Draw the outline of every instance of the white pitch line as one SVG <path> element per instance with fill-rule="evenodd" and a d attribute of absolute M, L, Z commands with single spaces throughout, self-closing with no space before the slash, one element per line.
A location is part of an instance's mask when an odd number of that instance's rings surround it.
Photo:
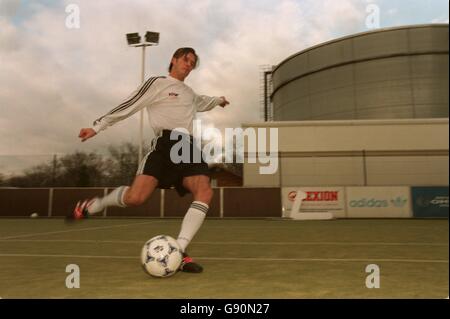
<path fill-rule="evenodd" d="M 432 246 L 445 247 L 449 245 L 448 243 L 408 242 L 409 243 L 387 242 L 243 242 L 230 242 L 226 241 L 220 242 L 212 242 L 194 242 L 194 244 L 205 245 L 262 245 L 266 246 L 275 245 L 284 245 L 315 246 L 320 245 L 343 246 Z M 82 239 L 84 240 L 76 239 L 72 240 L 66 239 L 0 239 L 0 242 L 63 242 L 82 243 L 115 244 L 140 244 L 145 241 L 108 240 Z"/>
<path fill-rule="evenodd" d="M 412 259 L 371 259 L 339 258 L 239 258 L 229 257 L 231 258 L 223 257 L 196 257 L 196 259 L 210 260 L 233 261 L 237 260 L 256 261 L 288 261 L 311 262 L 395 262 L 418 263 L 449 263 L 449 260 L 434 260 Z"/>
<path fill-rule="evenodd" d="M 39 242 L 44 243 L 81 243 L 92 244 L 90 243 L 99 244 L 136 244 L 145 243 L 145 240 L 141 241 L 137 241 L 115 240 L 107 240 L 85 239 L 72 239 L 74 240 L 68 239 L 4 239 L 6 240 L 0 239 L 0 243 L 5 242 L 11 243 L 11 242 L 15 243 L 19 243 L 24 242 L 24 243 L 31 242 L 35 243 Z"/>
<path fill-rule="evenodd" d="M 153 221 L 149 222 L 135 223 L 128 224 L 124 224 L 108 226 L 95 227 L 83 228 L 76 228 L 68 230 L 55 231 L 47 232 L 35 233 L 4 237 L 0 238 L 0 240 L 6 240 L 13 239 L 30 237 L 48 235 L 58 234 L 83 231 L 98 230 L 114 228 L 131 226 L 140 225 L 158 222 L 163 222 L 161 221 Z"/>
<path fill-rule="evenodd" d="M 43 257 L 47 258 L 51 257 L 56 258 L 82 258 L 103 259 L 138 259 L 141 257 L 137 256 L 112 256 L 104 255 L 106 256 L 86 255 L 70 255 L 60 254 L 62 255 L 56 254 L 4 254 L 0 254 L 0 257 Z"/>
<path fill-rule="evenodd" d="M 407 259 L 377 259 L 355 258 L 269 258 L 261 257 L 257 258 L 249 257 L 196 257 L 197 260 L 238 261 L 283 261 L 306 262 L 387 262 L 410 263 L 448 263 L 450 262 L 447 260 Z M 65 255 L 43 254 L 0 254 L 0 257 L 42 257 L 49 258 L 47 257 L 60 258 L 80 258 L 103 259 L 134 259 L 139 260 L 139 256 L 110 256 L 106 255 L 102 256 L 88 255 Z"/>
<path fill-rule="evenodd" d="M 394 242 L 390 243 L 386 242 L 193 242 L 196 244 L 226 245 L 241 245 L 239 244 L 248 245 L 309 245 L 314 246 L 321 245 L 344 246 L 447 246 L 450 244 L 446 243 L 400 243 Z"/>
<path fill-rule="evenodd" d="M 448 246 L 448 243 L 425 243 L 419 242 L 411 243 L 381 242 L 229 242 L 223 241 L 225 242 L 192 242 L 195 244 L 202 244 L 209 245 L 207 244 L 216 245 L 325 245 L 348 246 L 364 246 L 368 245 L 372 246 Z"/>

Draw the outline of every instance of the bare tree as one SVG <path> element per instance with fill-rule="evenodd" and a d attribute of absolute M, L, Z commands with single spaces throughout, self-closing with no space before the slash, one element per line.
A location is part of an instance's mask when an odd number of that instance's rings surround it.
<path fill-rule="evenodd" d="M 125 143 L 118 146 L 110 146 L 108 149 L 110 156 L 108 160 L 109 169 L 108 186 L 129 185 L 133 180 L 138 167 L 138 146 L 131 143 Z"/>

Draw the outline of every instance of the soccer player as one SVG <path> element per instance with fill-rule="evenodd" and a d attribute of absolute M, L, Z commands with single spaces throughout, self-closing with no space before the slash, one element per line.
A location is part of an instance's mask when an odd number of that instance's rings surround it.
<path fill-rule="evenodd" d="M 198 56 L 193 48 L 180 48 L 174 53 L 170 63 L 168 76 L 151 77 L 134 92 L 122 103 L 95 121 L 92 128 L 81 128 L 79 136 L 83 142 L 115 123 L 125 119 L 144 108 L 147 110 L 149 122 L 156 136 L 152 141 L 150 152 L 145 156 L 140 164 L 135 178 L 131 186 L 120 186 L 107 195 L 101 198 L 95 198 L 78 202 L 73 212 L 67 218 L 75 220 L 83 219 L 92 214 L 99 213 L 109 206 L 128 207 L 141 205 L 148 199 L 156 188 L 169 188 L 174 186 L 180 196 L 190 192 L 193 196 L 194 200 L 185 214 L 177 240 L 183 252 L 183 260 L 180 270 L 197 273 L 202 272 L 203 268 L 192 260 L 186 253 L 186 248 L 204 221 L 213 193 L 208 172 L 208 166 L 203 160 L 194 162 L 193 157 L 195 143 L 192 136 L 194 115 L 198 112 L 208 111 L 217 106 L 225 107 L 229 103 L 225 97 L 211 97 L 197 94 L 183 82 L 189 74 L 198 64 Z M 175 163 L 170 157 L 171 149 L 174 145 L 183 142 L 188 144 L 189 153 L 188 162 Z M 188 131 L 189 135 L 180 135 L 180 128 Z M 170 138 L 173 131 L 182 140 Z"/>

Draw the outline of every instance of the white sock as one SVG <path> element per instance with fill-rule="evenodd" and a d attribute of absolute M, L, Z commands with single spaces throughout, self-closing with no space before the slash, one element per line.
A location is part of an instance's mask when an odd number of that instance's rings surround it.
<path fill-rule="evenodd" d="M 129 187 L 127 186 L 120 186 L 105 196 L 101 198 L 95 198 L 92 203 L 88 206 L 88 210 L 89 214 L 94 214 L 103 211 L 106 207 L 111 206 L 126 207 L 124 200 L 124 196 Z"/>
<path fill-rule="evenodd" d="M 183 219 L 180 232 L 177 239 L 183 253 L 192 239 L 199 229 L 203 222 L 206 216 L 209 206 L 206 204 L 198 201 L 194 201 L 191 205 Z"/>

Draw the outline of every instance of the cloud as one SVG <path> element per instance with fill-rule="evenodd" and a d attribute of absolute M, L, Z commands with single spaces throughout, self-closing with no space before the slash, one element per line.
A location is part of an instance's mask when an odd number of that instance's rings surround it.
<path fill-rule="evenodd" d="M 353 0 L 302 1 L 298 0 L 239 0 L 225 1 L 205 0 L 127 1 L 87 0 L 51 2 L 41 1 L 31 3 L 8 0 L 1 2 L 0 31 L 0 155 L 69 153 L 77 149 L 105 151 L 107 145 L 127 141 L 138 141 L 138 115 L 103 132 L 89 142 L 81 144 L 77 137 L 79 129 L 91 125 L 92 121 L 119 104 L 140 82 L 141 54 L 139 49 L 127 47 L 125 33 L 152 31 L 160 32 L 160 44 L 147 50 L 146 76 L 166 74 L 169 60 L 175 49 L 182 46 L 193 46 L 201 56 L 201 65 L 186 81 L 198 94 L 225 95 L 231 103 L 226 109 L 219 108 L 199 116 L 206 122 L 219 128 L 239 127 L 242 122 L 260 121 L 260 65 L 276 65 L 292 54 L 324 41 L 364 30 L 365 8 L 367 1 Z M 80 11 L 80 29 L 66 28 L 66 6 L 71 3 L 78 4 Z M 146 135 L 151 136 L 147 127 Z"/>
<path fill-rule="evenodd" d="M 224 110 L 218 109 L 201 116 L 209 123 L 214 123 L 221 128 L 227 126 L 232 127 L 239 126 L 241 122 L 253 122 L 261 120 L 260 99 L 261 88 L 260 83 L 261 73 L 260 66 L 269 64 L 276 65 L 292 54 L 316 44 L 329 40 L 339 25 L 341 32 L 348 32 L 356 29 L 358 24 L 363 26 L 364 10 L 358 10 L 354 1 L 329 1 L 319 2 L 280 1 L 269 11 L 264 11 L 257 15 L 250 11 L 230 10 L 229 15 L 239 17 L 226 27 L 229 35 L 215 42 L 196 76 L 193 76 L 194 87 L 202 87 L 207 92 L 215 92 L 226 95 L 232 104 Z"/>
<path fill-rule="evenodd" d="M 432 19 L 431 23 L 447 23 L 447 24 L 449 23 L 449 19 L 448 14 L 447 16 L 443 16 L 433 19 Z"/>
<path fill-rule="evenodd" d="M 2 0 L 0 3 L 0 17 L 10 17 L 14 16 L 19 8 L 20 4 L 20 0 Z"/>

